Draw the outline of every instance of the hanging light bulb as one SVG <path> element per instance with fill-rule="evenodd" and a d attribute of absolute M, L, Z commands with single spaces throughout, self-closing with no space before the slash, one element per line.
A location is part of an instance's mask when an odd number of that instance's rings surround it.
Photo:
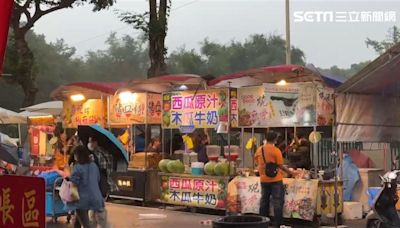
<path fill-rule="evenodd" d="M 276 85 L 280 86 L 284 86 L 287 85 L 287 82 L 283 79 L 281 80 L 280 81 L 276 83 Z"/>

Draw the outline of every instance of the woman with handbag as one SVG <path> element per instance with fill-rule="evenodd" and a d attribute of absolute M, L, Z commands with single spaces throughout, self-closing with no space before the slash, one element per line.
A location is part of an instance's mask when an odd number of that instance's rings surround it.
<path fill-rule="evenodd" d="M 105 207 L 104 200 L 101 193 L 99 186 L 100 175 L 98 168 L 94 162 L 90 158 L 90 152 L 86 147 L 82 146 L 77 146 L 74 151 L 76 163 L 74 166 L 73 171 L 71 175 L 70 180 L 76 187 L 78 191 L 79 195 L 78 200 L 71 202 L 67 202 L 66 206 L 68 210 L 75 210 L 76 216 L 79 222 L 74 223 L 74 228 L 80 228 L 81 226 L 85 228 L 89 228 L 91 227 L 88 214 L 89 210 L 97 211 L 101 210 Z"/>

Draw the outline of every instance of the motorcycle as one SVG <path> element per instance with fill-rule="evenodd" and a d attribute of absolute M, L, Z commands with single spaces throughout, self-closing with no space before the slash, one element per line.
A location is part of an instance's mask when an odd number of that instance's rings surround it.
<path fill-rule="evenodd" d="M 374 200 L 373 204 L 372 209 L 368 214 L 366 218 L 367 220 L 367 228 L 400 228 L 400 218 L 398 213 L 396 209 L 396 204 L 398 200 L 397 191 L 397 180 L 400 170 L 397 170 L 388 172 L 382 177 L 380 177 L 382 182 L 382 188 L 377 195 Z"/>

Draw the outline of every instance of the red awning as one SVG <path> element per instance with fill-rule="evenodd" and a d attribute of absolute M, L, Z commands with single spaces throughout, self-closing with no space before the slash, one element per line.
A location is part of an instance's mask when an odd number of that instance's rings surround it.
<path fill-rule="evenodd" d="M 303 66 L 297 65 L 279 65 L 275 66 L 270 66 L 252 69 L 222 76 L 208 82 L 208 86 L 227 86 L 227 82 L 231 82 L 233 87 L 247 86 L 251 86 L 260 84 L 265 83 L 273 83 L 277 82 L 281 80 L 285 80 L 288 82 L 303 82 L 316 80 L 320 81 L 321 77 L 313 71 Z M 234 85 L 238 83 L 241 85 Z"/>
<path fill-rule="evenodd" d="M 99 98 L 104 95 L 113 95 L 118 89 L 126 87 L 130 82 L 76 82 L 69 84 L 60 86 L 51 93 L 51 97 L 57 99 L 62 100 L 74 94 L 79 93 L 83 94 L 87 98 Z"/>
<path fill-rule="evenodd" d="M 206 82 L 201 76 L 192 74 L 173 74 L 167 75 L 160 76 L 138 81 L 131 81 L 129 87 L 132 90 L 140 92 L 147 92 L 160 93 L 177 90 L 188 90 L 205 89 Z M 181 88 L 179 87 L 184 86 Z"/>
<path fill-rule="evenodd" d="M 110 94 L 114 94 L 118 89 L 128 85 L 128 82 L 75 82 L 65 86 L 76 86 L 93 90 L 97 90 L 104 93 Z"/>

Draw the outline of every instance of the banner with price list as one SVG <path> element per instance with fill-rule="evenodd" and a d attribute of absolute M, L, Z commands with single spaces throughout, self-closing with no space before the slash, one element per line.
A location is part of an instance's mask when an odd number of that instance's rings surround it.
<path fill-rule="evenodd" d="M 17 228 L 15 227 L 23 228 L 27 227 L 34 228 L 41 228 L 46 226 L 45 222 L 45 182 L 43 178 L 22 176 L 12 176 L 7 175 L 5 176 L 0 176 L 0 227 L 5 228 Z"/>
<path fill-rule="evenodd" d="M 188 206 L 197 207 L 219 209 L 225 209 L 225 204 L 228 181 L 228 177 L 204 176 L 196 176 L 181 174 L 160 174 L 161 180 L 161 188 L 162 190 L 160 198 L 162 202 L 169 204 Z"/>

